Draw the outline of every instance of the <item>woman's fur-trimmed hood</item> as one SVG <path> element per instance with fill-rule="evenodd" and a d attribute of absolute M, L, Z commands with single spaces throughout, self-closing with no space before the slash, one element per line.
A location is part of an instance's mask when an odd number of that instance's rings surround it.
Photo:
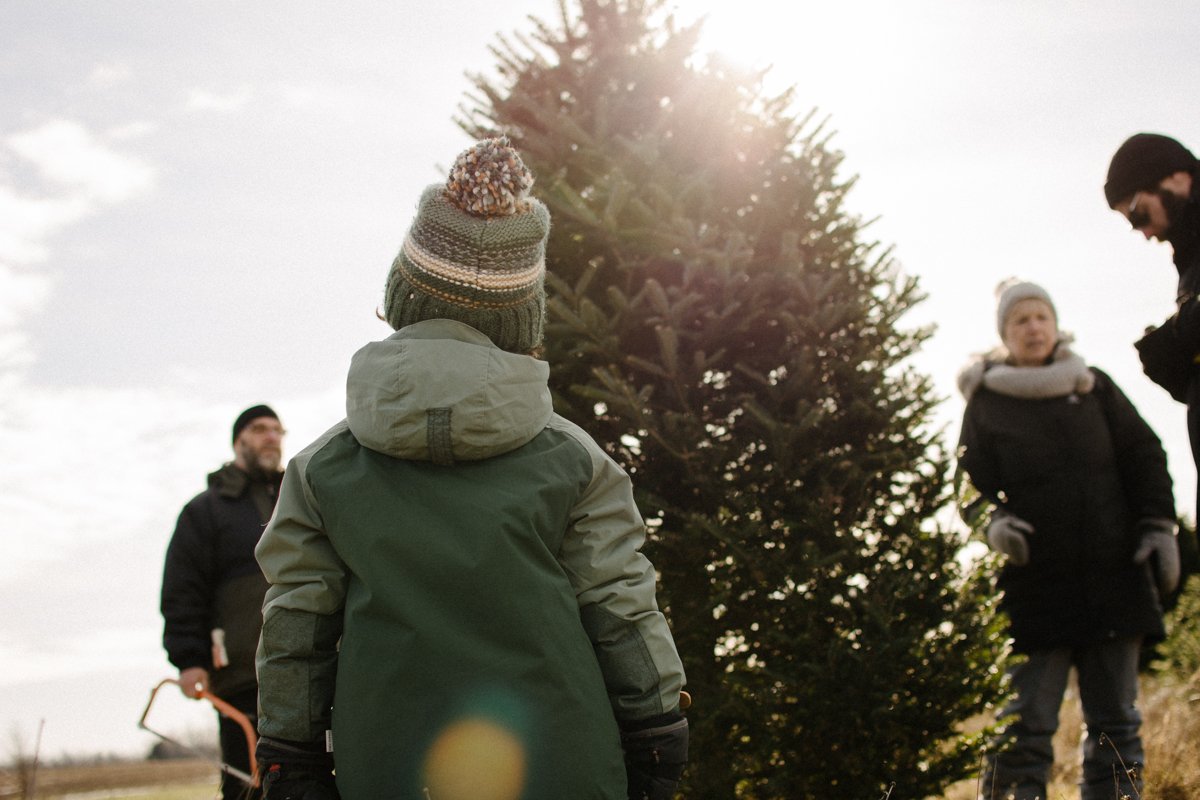
<path fill-rule="evenodd" d="M 988 352 L 974 355 L 957 376 L 957 385 L 965 400 L 969 401 L 976 391 L 982 386 L 1004 395 L 1032 399 L 1066 396 L 1073 393 L 1088 393 L 1094 388 L 1095 377 L 1083 359 L 1070 348 L 1074 337 L 1062 333 L 1050 362 L 1044 366 L 1020 367 L 1009 363 L 1010 355 L 1006 347 L 1002 345 Z"/>

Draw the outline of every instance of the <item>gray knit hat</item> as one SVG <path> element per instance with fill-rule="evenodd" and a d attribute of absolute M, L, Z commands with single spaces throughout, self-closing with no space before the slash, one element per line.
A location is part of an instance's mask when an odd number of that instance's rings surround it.
<path fill-rule="evenodd" d="M 506 138 L 483 139 L 457 157 L 446 183 L 427 186 L 420 199 L 417 215 L 392 266 L 386 283 L 383 309 L 386 320 L 395 329 L 433 318 L 454 319 L 480 330 L 503 350 L 525 354 L 542 342 L 545 308 L 545 251 L 551 218 L 544 204 L 527 195 L 534 179 Z"/>
<path fill-rule="evenodd" d="M 1005 323 L 1008 315 L 1014 305 L 1022 300 L 1029 299 L 1037 299 L 1046 303 L 1057 320 L 1057 311 L 1047 291 L 1039 285 L 1031 282 L 1010 278 L 998 285 L 996 291 L 998 300 L 997 305 L 997 328 L 1000 335 L 1003 340 Z"/>

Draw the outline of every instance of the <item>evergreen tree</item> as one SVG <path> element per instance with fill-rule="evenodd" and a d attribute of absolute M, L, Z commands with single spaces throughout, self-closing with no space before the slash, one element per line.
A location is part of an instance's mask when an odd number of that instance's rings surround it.
<path fill-rule="evenodd" d="M 903 329 L 898 321 L 921 297 L 916 281 L 899 273 L 887 249 L 865 238 L 862 221 L 842 208 L 853 181 L 836 177 L 841 159 L 823 125 L 793 114 L 793 92 L 768 97 L 758 75 L 695 56 L 698 26 L 677 27 L 658 0 L 579 0 L 554 26 L 534 19 L 532 32 L 496 45 L 498 77 L 478 77 L 460 123 L 471 136 L 507 134 L 537 177 L 535 191 L 552 210 L 547 349 L 556 408 L 586 428 L 630 472 L 651 532 L 647 551 L 661 572 L 662 600 L 684 659 L 692 695 L 692 753 L 683 794 L 690 798 L 875 798 L 894 783 L 899 797 L 931 796 L 978 768 L 979 744 L 960 724 L 1000 699 L 1003 634 L 986 576 L 967 575 L 957 558 L 962 541 L 934 519 L 949 501 L 948 454 L 929 422 L 936 399 L 930 381 L 905 364 L 930 331 Z"/>

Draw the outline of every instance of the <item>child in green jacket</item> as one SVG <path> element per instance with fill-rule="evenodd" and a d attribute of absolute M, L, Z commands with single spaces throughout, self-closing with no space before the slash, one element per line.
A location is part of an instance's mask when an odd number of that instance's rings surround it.
<path fill-rule="evenodd" d="M 533 178 L 505 139 L 489 139 L 460 154 L 446 184 L 427 187 L 385 288 L 384 315 L 396 333 L 362 348 L 352 359 L 347 385 L 347 417 L 296 456 L 288 468 L 276 512 L 255 552 L 270 583 L 258 660 L 260 689 L 259 760 L 269 799 L 343 797 L 348 800 L 473 798 L 570 800 L 671 797 L 687 756 L 687 723 L 679 708 L 684 675 L 670 631 L 655 602 L 655 569 L 639 551 L 645 532 L 626 473 L 579 427 L 552 412 L 547 364 L 531 356 L 542 340 L 547 209 L 527 194 Z"/>

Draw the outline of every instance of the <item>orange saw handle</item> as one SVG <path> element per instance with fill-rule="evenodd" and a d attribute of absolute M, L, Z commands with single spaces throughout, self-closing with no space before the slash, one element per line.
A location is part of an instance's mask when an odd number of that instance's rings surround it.
<path fill-rule="evenodd" d="M 245 714 L 219 697 L 206 690 L 201 690 L 197 696 L 206 700 L 222 715 L 238 723 L 245 735 L 249 752 L 249 762 L 251 771 L 249 775 L 233 767 L 222 763 L 221 768 L 253 787 L 258 787 L 260 783 L 255 752 L 257 743 L 257 737 L 255 729 Z M 168 737 L 150 728 L 146 721 L 158 691 L 167 684 L 173 684 L 182 687 L 180 680 L 173 678 L 166 678 L 161 681 L 151 690 L 150 697 L 138 723 L 138 727 L 151 733 L 166 741 L 179 744 Z"/>

